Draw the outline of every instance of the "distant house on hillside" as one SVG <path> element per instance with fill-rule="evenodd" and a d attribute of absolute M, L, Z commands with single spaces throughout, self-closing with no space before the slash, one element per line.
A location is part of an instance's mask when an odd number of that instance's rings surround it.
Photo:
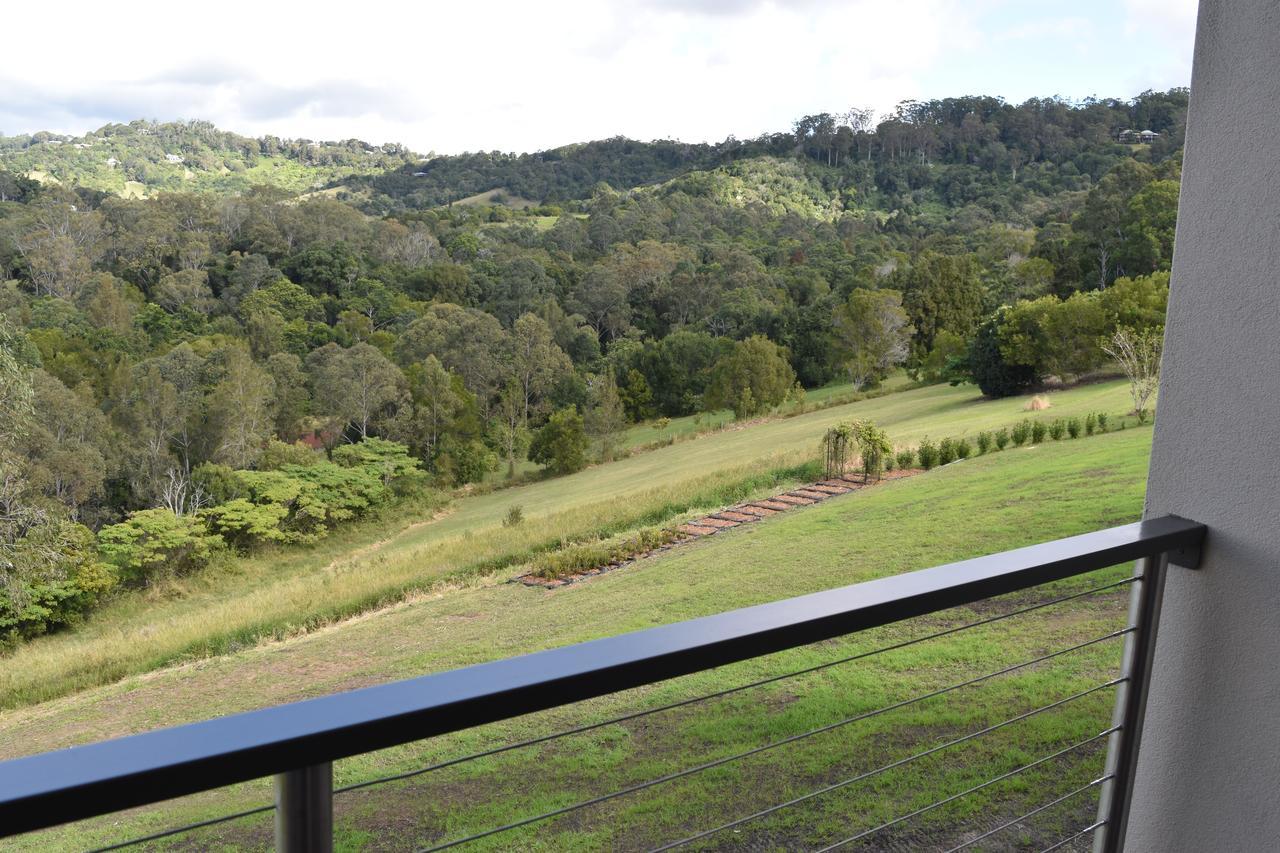
<path fill-rule="evenodd" d="M 120 161 L 114 157 L 110 157 L 105 161 L 107 166 L 113 168 L 118 165 Z"/>
<path fill-rule="evenodd" d="M 1160 137 L 1159 133 L 1150 130 L 1136 131 L 1132 129 L 1126 129 L 1116 132 L 1116 141 L 1123 144 L 1150 144 Z"/>
<path fill-rule="evenodd" d="M 184 158 L 180 155 L 172 154 L 166 154 L 165 157 L 166 161 L 171 164 L 179 164 L 184 162 Z"/>

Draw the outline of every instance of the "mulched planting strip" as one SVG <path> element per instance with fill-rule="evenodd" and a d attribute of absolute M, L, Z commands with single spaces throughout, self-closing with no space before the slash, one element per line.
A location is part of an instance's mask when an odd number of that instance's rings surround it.
<path fill-rule="evenodd" d="M 806 485 L 771 497 L 732 506 L 682 524 L 675 528 L 680 537 L 668 544 L 630 558 L 555 579 L 549 579 L 526 574 L 514 579 L 530 587 L 556 588 L 624 566 L 687 542 L 758 521 L 785 511 L 812 505 L 836 496 L 850 493 L 875 484 L 863 482 L 860 476 L 846 475 L 840 478 L 828 479 Z M 920 473 L 918 469 L 892 471 L 886 474 L 883 479 L 894 480 Z"/>

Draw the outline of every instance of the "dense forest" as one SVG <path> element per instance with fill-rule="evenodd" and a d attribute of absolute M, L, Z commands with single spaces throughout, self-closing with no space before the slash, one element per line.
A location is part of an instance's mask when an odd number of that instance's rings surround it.
<path fill-rule="evenodd" d="M 973 381 L 989 396 L 1087 377 L 1110 360 L 1101 344 L 1121 328 L 1143 336 L 1162 325 L 1177 205 L 1186 90 L 1116 100 L 1006 102 L 985 96 L 906 104 L 877 122 L 868 110 L 803 117 L 789 132 L 711 146 L 609 139 L 531 155 L 473 154 L 424 160 L 397 146 L 245 139 L 201 123 L 112 125 L 77 141 L 45 135 L 0 138 L 0 641 L 13 642 L 73 619 L 114 587 L 146 584 L 163 572 L 196 570 L 217 551 L 312 540 L 395 496 L 472 484 L 528 458 L 555 475 L 611 456 L 627 423 L 725 408 L 752 418 L 813 387 L 843 379 L 868 388 L 902 365 L 921 381 Z M 1149 144 L 1127 142 L 1131 128 L 1159 133 Z M 137 193 L 101 177 L 123 173 Z"/>

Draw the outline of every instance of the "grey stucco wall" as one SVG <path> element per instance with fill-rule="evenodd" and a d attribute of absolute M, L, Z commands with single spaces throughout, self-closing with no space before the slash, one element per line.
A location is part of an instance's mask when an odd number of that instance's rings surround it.
<path fill-rule="evenodd" d="M 1211 529 L 1200 571 L 1171 567 L 1168 578 L 1126 848 L 1138 851 L 1228 851 L 1280 850 L 1280 0 L 1203 0 L 1200 9 L 1164 364 L 1147 501 L 1148 515 L 1173 513 L 1206 523 Z"/>

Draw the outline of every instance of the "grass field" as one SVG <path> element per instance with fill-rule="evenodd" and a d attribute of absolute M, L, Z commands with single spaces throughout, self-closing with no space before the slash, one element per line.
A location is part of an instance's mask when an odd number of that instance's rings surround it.
<path fill-rule="evenodd" d="M 230 569 L 149 596 L 124 596 L 75 629 L 31 641 L 6 658 L 0 673 L 0 707 L 13 707 L 108 682 L 182 660 L 194 660 L 302 632 L 521 562 L 566 540 L 664 522 L 696 509 L 717 507 L 773 489 L 798 475 L 796 466 L 814 459 L 821 435 L 831 424 L 853 417 L 873 418 L 901 445 L 1008 424 L 1024 417 L 1022 397 L 984 403 L 972 389 L 931 386 L 685 441 L 562 477 L 458 499 L 448 514 L 429 523 L 375 527 L 314 548 L 269 553 L 242 560 Z M 1055 393 L 1053 415 L 1123 411 L 1127 397 L 1123 382 L 1107 382 Z M 512 504 L 522 505 L 526 521 L 517 528 L 505 528 L 501 522 Z"/>
<path fill-rule="evenodd" d="M 732 410 L 724 409 L 674 418 L 656 419 L 632 425 L 624 433 L 618 447 L 620 454 L 655 449 L 664 445 L 693 438 L 726 428 L 742 428 L 735 423 Z M 852 402 L 871 395 L 859 392 L 851 383 L 841 382 L 808 391 L 802 402 L 786 401 L 769 418 L 793 417 L 800 413 Z M 911 384 L 905 372 L 898 371 L 883 383 L 874 395 L 903 390 Z M 539 465 L 524 459 L 516 464 L 515 475 L 526 478 L 539 472 Z M 509 479 L 507 465 L 499 465 L 498 469 L 489 475 L 487 482 L 491 484 L 503 484 Z"/>
<path fill-rule="evenodd" d="M 455 201 L 452 203 L 461 206 L 491 205 L 497 203 L 513 208 L 522 209 L 537 206 L 537 202 L 533 200 L 514 195 L 504 188 L 499 187 L 479 193 Z"/>
<path fill-rule="evenodd" d="M 0 714 L 0 758 L 407 677 L 820 590 L 1130 521 L 1140 515 L 1151 429 L 1133 428 L 1090 438 L 1005 451 L 879 486 L 691 544 L 583 583 L 548 592 L 502 583 L 515 569 L 495 571 L 468 587 L 424 597 L 288 641 L 242 650 Z M 341 849 L 403 849 L 453 838 L 773 742 L 1102 636 L 1123 625 L 1124 588 L 741 693 L 338 797 L 337 818 Z M 1004 676 L 478 843 L 477 849 L 640 849 L 683 836 L 876 768 L 1101 684 L 1114 676 L 1120 646 L 1112 639 Z M 1109 724 L 1112 691 L 1099 691 L 968 742 L 710 838 L 694 849 L 797 849 L 839 840 L 1096 735 Z M 339 762 L 336 782 L 342 785 L 842 658 L 1122 577 L 1126 566 L 1089 577 L 508 722 Z M 942 849 L 1080 787 L 1100 773 L 1103 741 L 888 829 L 854 849 Z M 20 847 L 75 849 L 270 801 L 266 780 L 21 839 Z M 975 849 L 1039 849 L 1092 820 L 1093 796 L 1081 794 Z M 182 849 L 269 846 L 270 814 L 198 832 L 178 843 Z M 911 400 L 868 402 L 911 409 Z M 1105 398 L 1110 389 L 1080 389 Z"/>

